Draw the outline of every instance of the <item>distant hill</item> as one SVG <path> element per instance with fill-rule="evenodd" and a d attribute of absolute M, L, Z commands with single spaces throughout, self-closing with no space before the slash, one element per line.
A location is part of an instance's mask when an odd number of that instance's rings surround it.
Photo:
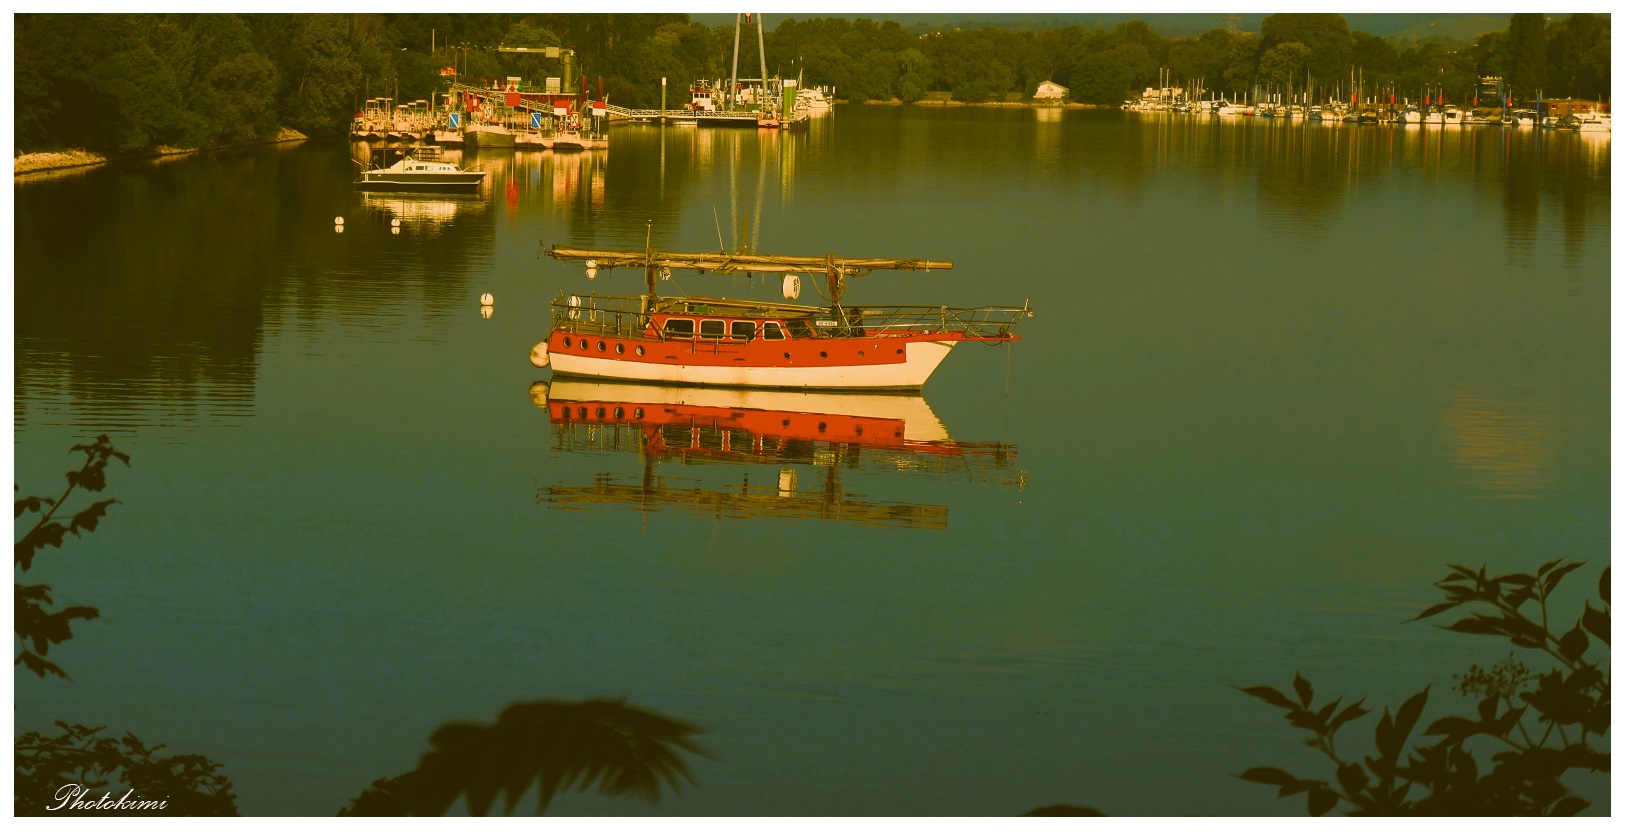
<path fill-rule="evenodd" d="M 1076 25 L 1086 28 L 1110 28 L 1132 20 L 1144 20 L 1162 37 L 1185 37 L 1228 26 L 1223 11 L 1210 14 L 1178 13 L 1155 14 L 1081 12 L 1077 13 L 1036 12 L 1003 14 L 979 13 L 914 13 L 826 14 L 806 12 L 802 13 L 764 13 L 764 22 L 770 30 L 786 17 L 801 20 L 819 17 L 867 18 L 896 21 L 907 30 L 921 32 L 945 29 L 990 27 L 1032 31 Z M 1510 18 L 1509 14 L 1449 14 L 1351 13 L 1344 15 L 1354 29 L 1378 36 L 1414 40 L 1437 36 L 1469 40 L 1484 32 L 1505 29 Z M 1239 13 L 1239 29 L 1256 33 L 1267 13 Z M 700 13 L 691 15 L 692 19 L 714 26 L 733 22 L 734 14 Z"/>

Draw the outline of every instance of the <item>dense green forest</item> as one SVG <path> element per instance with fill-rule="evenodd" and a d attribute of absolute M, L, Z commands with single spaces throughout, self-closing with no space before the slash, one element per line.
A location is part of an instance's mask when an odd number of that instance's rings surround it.
<path fill-rule="evenodd" d="M 563 67 L 540 56 L 496 52 L 492 47 L 561 45 L 576 50 L 575 71 L 603 80 L 610 101 L 632 107 L 659 105 L 661 76 L 675 85 L 669 103 L 682 103 L 689 79 L 727 77 L 733 56 L 734 26 L 706 26 L 683 14 L 18 14 L 16 20 L 16 146 L 19 152 L 79 146 L 116 154 L 161 145 L 189 147 L 246 142 L 288 126 L 314 136 L 340 132 L 361 99 L 398 87 L 401 100 L 432 99 L 444 66 L 480 78 L 559 76 Z M 1312 76 L 1323 90 L 1358 70 L 1368 91 L 1391 85 L 1415 99 L 1426 85 L 1463 101 L 1485 74 L 1506 77 L 1520 96 L 1610 98 L 1609 16 L 1579 13 L 1554 22 L 1539 14 L 1513 14 L 1506 30 L 1481 35 L 1469 43 L 1440 40 L 1404 45 L 1355 30 L 1338 14 L 1278 14 L 1265 18 L 1257 34 L 1214 29 L 1196 37 L 1165 39 L 1140 20 L 1105 29 L 1070 27 L 1027 32 L 993 28 L 911 32 L 894 22 L 839 18 L 784 19 L 765 35 L 768 72 L 835 87 L 841 99 L 914 101 L 938 90 L 966 103 L 1022 99 L 1047 79 L 1069 87 L 1074 101 L 1115 105 L 1135 90 L 1155 85 L 1164 67 L 1177 85 L 1198 77 L 1215 94 L 1240 94 L 1257 86 L 1300 87 Z M 740 74 L 754 76 L 760 64 L 754 31 L 741 39 Z"/>

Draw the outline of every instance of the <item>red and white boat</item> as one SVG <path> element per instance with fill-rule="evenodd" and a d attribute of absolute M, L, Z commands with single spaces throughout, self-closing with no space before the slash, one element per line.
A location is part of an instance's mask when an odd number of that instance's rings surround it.
<path fill-rule="evenodd" d="M 1033 313 L 1024 307 L 981 307 L 844 305 L 845 280 L 877 270 L 952 269 L 952 263 L 942 261 L 796 257 L 711 253 L 588 250 L 554 246 L 548 251 L 555 259 L 584 261 L 590 279 L 600 270 L 626 266 L 644 269 L 647 292 L 642 296 L 569 295 L 553 301 L 552 332 L 531 351 L 531 363 L 560 375 L 687 385 L 836 390 L 913 390 L 920 389 L 956 344 L 969 341 L 992 343 L 1019 340 L 1011 329 Z M 791 301 L 800 295 L 801 273 L 823 272 L 828 306 L 702 297 L 660 297 L 657 282 L 675 270 L 783 274 L 784 295 Z"/>

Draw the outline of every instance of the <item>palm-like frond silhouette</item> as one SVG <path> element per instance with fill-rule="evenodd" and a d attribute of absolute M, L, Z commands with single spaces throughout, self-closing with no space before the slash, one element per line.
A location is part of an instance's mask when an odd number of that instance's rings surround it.
<path fill-rule="evenodd" d="M 543 814 L 560 791 L 594 789 L 608 796 L 630 796 L 657 804 L 663 785 L 678 793 L 684 780 L 694 781 L 683 753 L 710 756 L 691 740 L 698 727 L 615 700 L 594 699 L 576 703 L 545 701 L 517 703 L 504 709 L 494 724 L 448 723 L 431 734 L 431 747 L 411 773 L 376 781 L 340 813 L 350 815 L 442 815 L 464 796 L 471 815 L 488 815 L 499 793 L 503 798 L 504 814 L 511 813 L 534 783 L 539 787 L 537 814 Z"/>

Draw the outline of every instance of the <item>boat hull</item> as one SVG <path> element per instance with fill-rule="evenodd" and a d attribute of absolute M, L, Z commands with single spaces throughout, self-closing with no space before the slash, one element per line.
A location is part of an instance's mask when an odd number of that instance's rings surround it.
<path fill-rule="evenodd" d="M 481 129 L 481 126 L 470 126 L 464 132 L 464 143 L 466 147 L 477 148 L 515 148 L 515 138 L 513 134 L 505 130 Z"/>
<path fill-rule="evenodd" d="M 482 171 L 468 172 L 418 174 L 414 175 L 367 172 L 356 183 L 356 187 L 363 190 L 382 191 L 449 192 L 472 192 L 478 190 L 487 175 Z"/>
<path fill-rule="evenodd" d="M 911 340 L 903 343 L 904 361 L 889 363 L 847 364 L 800 366 L 733 366 L 642 361 L 626 357 L 610 357 L 539 346 L 541 362 L 551 366 L 555 375 L 683 385 L 810 390 L 858 390 L 891 391 L 919 390 L 946 357 L 955 342 L 951 340 L 937 341 Z M 532 362 L 539 363 L 539 356 L 533 351 Z"/>

